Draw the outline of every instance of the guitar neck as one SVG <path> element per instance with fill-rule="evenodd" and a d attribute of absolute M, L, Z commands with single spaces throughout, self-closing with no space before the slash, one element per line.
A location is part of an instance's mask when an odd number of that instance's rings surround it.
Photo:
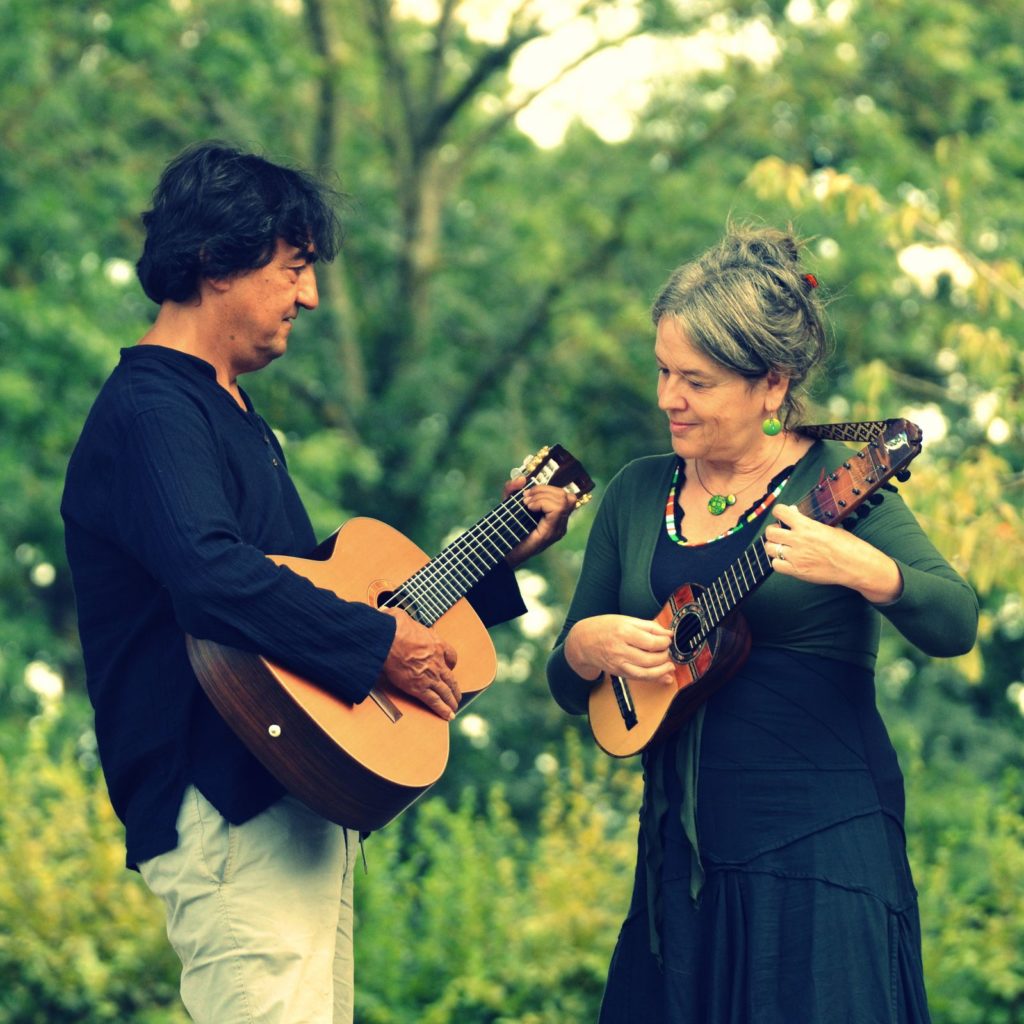
<path fill-rule="evenodd" d="M 528 510 L 522 500 L 523 491 L 536 484 L 531 481 L 448 545 L 442 551 L 397 588 L 387 605 L 401 607 L 424 625 L 432 625 L 464 596 L 536 527 L 539 517 Z"/>
<path fill-rule="evenodd" d="M 890 477 L 904 472 L 904 467 L 921 451 L 920 430 L 908 421 L 897 420 L 881 424 L 882 429 L 878 435 L 831 473 L 822 472 L 819 482 L 795 505 L 803 515 L 827 525 L 838 525 L 883 486 Z M 704 614 L 701 630 L 693 639 L 694 644 L 701 642 L 751 593 L 774 571 L 764 536 L 751 543 L 739 557 L 701 593 L 699 598 Z"/>

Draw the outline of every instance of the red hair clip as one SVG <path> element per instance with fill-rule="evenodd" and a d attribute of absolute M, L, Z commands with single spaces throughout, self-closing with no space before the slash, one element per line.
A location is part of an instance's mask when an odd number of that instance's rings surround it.
<path fill-rule="evenodd" d="M 805 280 L 811 289 L 814 289 L 818 287 L 819 283 L 816 277 L 812 273 L 808 273 L 803 276 Z"/>

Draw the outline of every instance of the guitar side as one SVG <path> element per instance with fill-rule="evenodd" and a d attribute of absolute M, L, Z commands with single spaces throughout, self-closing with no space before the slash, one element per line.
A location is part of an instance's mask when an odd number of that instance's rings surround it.
<path fill-rule="evenodd" d="M 394 818 L 441 777 L 448 760 L 450 725 L 416 700 L 380 680 L 363 702 L 353 705 L 262 656 L 189 637 L 188 646 L 193 668 L 210 700 L 251 751 L 288 790 L 327 819 L 363 831 L 378 829 Z M 401 533 L 375 519 L 351 519 L 325 544 L 327 558 L 313 560 L 275 555 L 272 559 L 343 599 L 379 607 L 399 584 L 429 562 L 429 557 Z M 431 627 L 454 647 L 459 658 L 453 673 L 463 693 L 463 704 L 491 684 L 496 672 L 496 655 L 486 628 L 466 600 L 461 598 Z"/>
<path fill-rule="evenodd" d="M 702 624 L 702 612 L 697 600 L 702 588 L 687 584 L 677 589 L 653 620 L 674 632 L 670 653 L 675 665 L 674 680 L 662 683 L 639 682 L 605 673 L 590 694 L 588 711 L 591 730 L 598 745 L 612 757 L 629 757 L 639 753 L 651 743 L 671 733 L 692 716 L 697 707 L 730 678 L 748 656 L 751 644 L 749 629 L 740 614 L 731 615 L 710 633 L 705 641 L 692 653 L 684 638 Z"/>

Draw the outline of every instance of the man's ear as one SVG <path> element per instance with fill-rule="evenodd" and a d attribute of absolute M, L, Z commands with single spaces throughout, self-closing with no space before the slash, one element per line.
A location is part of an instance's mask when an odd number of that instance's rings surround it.
<path fill-rule="evenodd" d="M 229 290 L 234 279 L 229 277 L 223 278 L 200 277 L 200 291 L 205 288 L 218 293 L 223 293 Z"/>
<path fill-rule="evenodd" d="M 232 276 L 220 277 L 213 277 L 208 275 L 203 272 L 208 263 L 206 249 L 201 249 L 199 253 L 199 279 L 198 283 L 200 293 L 207 289 L 221 294 L 230 288 Z"/>

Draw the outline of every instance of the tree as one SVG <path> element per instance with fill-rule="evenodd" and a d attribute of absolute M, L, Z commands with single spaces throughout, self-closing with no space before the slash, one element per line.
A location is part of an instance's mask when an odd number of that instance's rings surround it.
<path fill-rule="evenodd" d="M 286 442 L 289 460 L 322 534 L 353 512 L 379 516 L 435 552 L 448 531 L 466 526 L 496 501 L 503 468 L 549 439 L 567 444 L 601 485 L 629 458 L 666 446 L 653 401 L 647 300 L 671 267 L 717 238 L 728 215 L 798 221 L 832 304 L 839 354 L 815 393 L 824 419 L 937 410 L 959 430 L 928 444 L 907 495 L 943 548 L 967 570 L 985 598 L 985 643 L 949 686 L 979 712 L 1021 727 L 1004 693 L 1020 662 L 1019 580 L 1004 569 L 1006 547 L 1020 536 L 1019 350 L 1015 343 L 1021 271 L 1008 247 L 1020 217 L 1019 85 L 1014 73 L 1021 34 L 1009 5 L 874 4 L 862 11 L 808 3 L 708 5 L 581 3 L 569 12 L 592 31 L 574 63 L 636 43 L 702 59 L 655 85 L 626 140 L 610 145 L 579 123 L 558 147 L 542 149 L 516 129 L 516 118 L 533 96 L 513 82 L 515 61 L 560 29 L 547 4 L 513 7 L 504 34 L 481 39 L 452 0 L 419 21 L 380 0 L 309 0 L 305 3 L 110 3 L 92 10 L 11 0 L 2 10 L 0 137 L 12 158 L 0 166 L 0 191 L 10 212 L 0 230 L 3 494 L 0 506 L 3 685 L 26 713 L 35 700 L 21 685 L 28 662 L 52 666 L 80 693 L 82 676 L 56 509 L 64 462 L 94 392 L 123 345 L 141 333 L 152 312 L 131 282 L 130 264 L 139 248 L 138 212 L 166 158 L 197 137 L 224 136 L 335 174 L 349 198 L 347 248 L 323 278 L 324 308 L 299 322 L 289 357 L 250 383 L 260 405 Z M 506 679 L 479 706 L 491 729 L 458 752 L 480 770 L 513 776 L 525 808 L 539 778 L 523 770 L 564 721 L 545 695 L 540 664 L 574 580 L 588 521 L 585 511 L 567 540 L 530 567 L 552 622 L 505 628 L 497 637 Z M 900 267 L 915 242 L 932 254 L 950 248 L 975 275 L 965 286 L 940 273 L 931 294 Z M 925 93 L 943 98 L 928 108 L 914 99 Z M 633 13 L 608 29 L 614 11 Z"/>

